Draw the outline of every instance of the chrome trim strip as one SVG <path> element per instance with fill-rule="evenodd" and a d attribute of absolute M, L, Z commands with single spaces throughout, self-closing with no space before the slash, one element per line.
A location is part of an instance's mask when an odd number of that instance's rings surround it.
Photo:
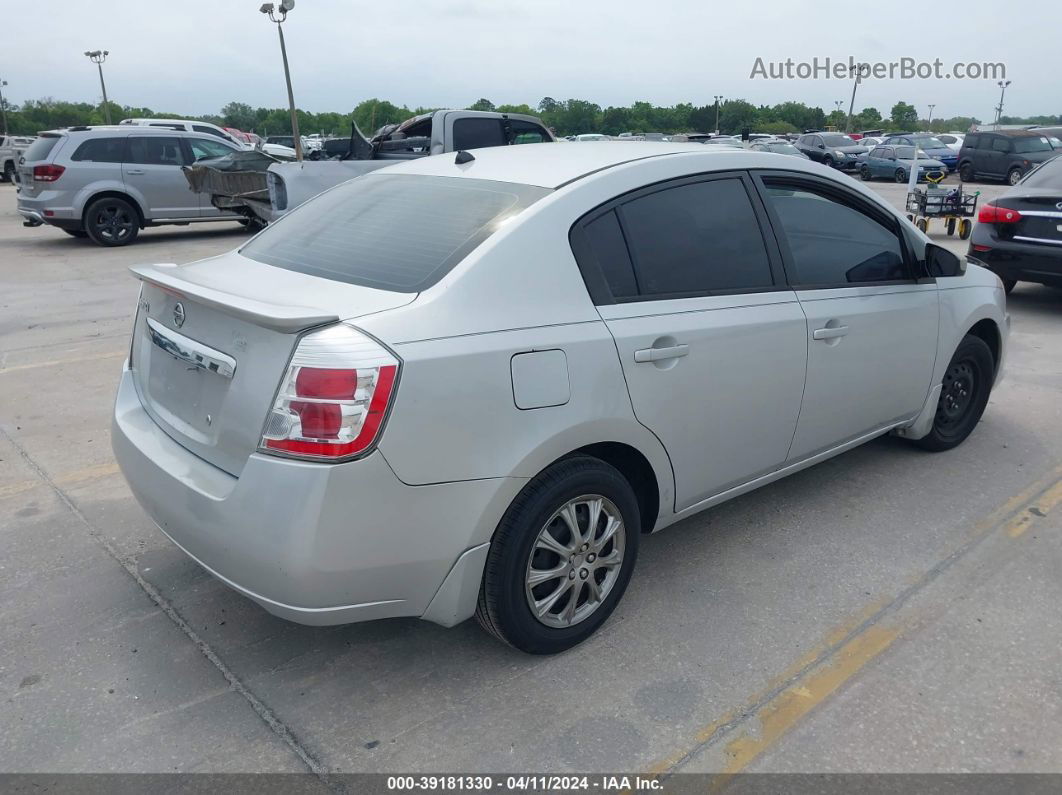
<path fill-rule="evenodd" d="M 1015 235 L 1012 239 L 1016 241 L 1020 241 L 1051 245 L 1062 246 L 1062 240 L 1046 239 Z"/>
<path fill-rule="evenodd" d="M 232 379 L 236 368 L 236 360 L 232 357 L 208 347 L 175 331 L 167 329 L 155 319 L 147 318 L 147 325 L 152 343 L 168 354 L 195 367 L 216 373 L 226 378 Z"/>
<path fill-rule="evenodd" d="M 1046 217 L 1062 219 L 1062 212 L 1048 211 L 1024 210 L 1014 210 L 1024 216 Z M 1013 209 L 1011 208 L 1001 208 L 1004 209 Z"/>

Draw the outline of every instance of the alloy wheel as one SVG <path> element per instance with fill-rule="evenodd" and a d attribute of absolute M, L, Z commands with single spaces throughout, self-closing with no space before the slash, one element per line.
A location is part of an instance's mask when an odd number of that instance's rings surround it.
<path fill-rule="evenodd" d="M 570 627 L 588 618 L 601 606 L 615 585 L 623 564 L 626 536 L 622 515 L 614 503 L 602 495 L 581 495 L 568 501 L 555 512 L 540 530 L 532 547 L 525 574 L 525 595 L 532 614 L 541 624 L 556 628 Z"/>
<path fill-rule="evenodd" d="M 103 205 L 98 211 L 93 221 L 99 237 L 108 242 L 120 242 L 130 237 L 136 222 L 125 208 L 117 205 Z"/>

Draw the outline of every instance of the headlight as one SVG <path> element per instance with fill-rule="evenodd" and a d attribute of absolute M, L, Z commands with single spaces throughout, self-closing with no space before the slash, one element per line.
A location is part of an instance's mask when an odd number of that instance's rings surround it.
<path fill-rule="evenodd" d="M 840 158 L 842 159 L 846 157 L 846 153 L 843 152 L 839 150 L 835 152 L 836 157 Z"/>

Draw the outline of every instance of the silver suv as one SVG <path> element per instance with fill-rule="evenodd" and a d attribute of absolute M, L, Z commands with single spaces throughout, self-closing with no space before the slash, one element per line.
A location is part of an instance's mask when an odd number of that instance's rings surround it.
<path fill-rule="evenodd" d="M 21 157 L 17 166 L 18 210 L 28 226 L 53 225 L 76 237 L 88 237 L 103 246 L 121 246 L 134 241 L 141 228 L 163 224 L 185 224 L 203 221 L 240 220 L 237 215 L 220 211 L 209 203 L 209 197 L 192 192 L 180 168 L 203 158 L 223 156 L 237 150 L 233 145 L 206 134 L 123 125 L 117 126 L 79 127 L 43 132 Z"/>

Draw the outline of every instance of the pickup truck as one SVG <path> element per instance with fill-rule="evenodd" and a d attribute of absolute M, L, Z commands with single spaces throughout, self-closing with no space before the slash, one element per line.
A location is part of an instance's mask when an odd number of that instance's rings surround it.
<path fill-rule="evenodd" d="M 271 163 L 260 176 L 231 170 L 213 180 L 196 179 L 194 171 L 213 168 L 210 161 L 203 161 L 185 171 L 194 190 L 210 190 L 212 204 L 240 212 L 256 223 L 270 223 L 321 192 L 358 176 L 400 161 L 460 150 L 516 144 L 554 142 L 554 136 L 537 118 L 525 115 L 461 110 L 439 110 L 411 118 L 401 123 L 383 127 L 367 139 L 353 122 L 350 138 L 337 156 L 332 156 L 336 142 L 330 140 L 324 148 L 302 162 Z M 248 184 L 260 180 L 260 186 Z M 231 181 L 232 191 L 225 188 Z"/>
<path fill-rule="evenodd" d="M 14 178 L 19 157 L 33 142 L 36 138 L 29 136 L 0 136 L 0 181 L 14 182 Z"/>

